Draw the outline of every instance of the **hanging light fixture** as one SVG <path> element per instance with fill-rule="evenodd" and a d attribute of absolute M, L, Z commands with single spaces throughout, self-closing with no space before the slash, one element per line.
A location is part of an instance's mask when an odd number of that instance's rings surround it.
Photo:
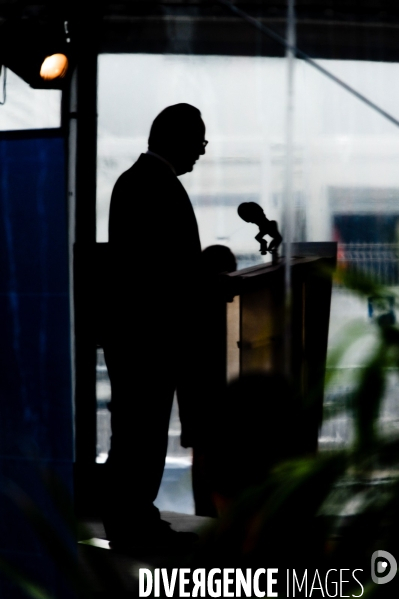
<path fill-rule="evenodd" d="M 66 55 L 61 53 L 57 53 L 46 57 L 43 62 L 40 69 L 40 75 L 44 80 L 48 81 L 53 80 L 58 78 L 60 79 L 64 78 L 67 72 L 69 63 Z"/>
<path fill-rule="evenodd" d="M 33 88 L 48 89 L 61 89 L 65 84 L 66 77 L 69 72 L 74 61 L 72 44 L 67 21 L 59 21 L 44 22 L 33 19 L 20 19 L 4 22 L 0 30 L 0 63 L 7 67 L 24 80 Z"/>

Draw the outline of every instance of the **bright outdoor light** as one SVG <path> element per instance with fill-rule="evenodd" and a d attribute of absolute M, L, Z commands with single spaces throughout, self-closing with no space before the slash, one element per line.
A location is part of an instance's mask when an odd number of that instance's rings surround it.
<path fill-rule="evenodd" d="M 68 61 L 67 57 L 63 54 L 58 53 L 50 56 L 46 57 L 42 64 L 40 71 L 40 76 L 45 80 L 51 80 L 64 77 L 67 71 L 68 67 Z"/>

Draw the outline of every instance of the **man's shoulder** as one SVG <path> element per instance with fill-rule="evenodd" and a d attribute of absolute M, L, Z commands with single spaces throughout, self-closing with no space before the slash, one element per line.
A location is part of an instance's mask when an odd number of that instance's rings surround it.
<path fill-rule="evenodd" d="M 149 195 L 153 195 L 162 196 L 166 193 L 179 197 L 187 196 L 184 188 L 179 180 L 168 165 L 156 157 L 146 154 L 141 154 L 137 161 L 131 167 L 121 174 L 115 184 L 112 196 L 129 194 L 135 191 L 142 196 Z"/>
<path fill-rule="evenodd" d="M 159 158 L 143 153 L 139 157 L 135 163 L 118 178 L 122 180 L 143 176 L 154 176 L 154 175 L 170 179 L 171 181 L 176 180 L 176 177 L 169 166 Z"/>

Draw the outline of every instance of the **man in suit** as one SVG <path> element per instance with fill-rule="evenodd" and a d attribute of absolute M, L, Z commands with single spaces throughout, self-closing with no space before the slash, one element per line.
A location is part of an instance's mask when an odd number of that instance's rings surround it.
<path fill-rule="evenodd" d="M 194 361 L 190 333 L 199 296 L 197 280 L 201 251 L 197 223 L 188 195 L 177 177 L 193 170 L 194 164 L 205 151 L 205 127 L 199 110 L 188 104 L 178 104 L 164 109 L 153 122 L 150 133 L 147 153 L 141 154 L 136 163 L 119 177 L 112 193 L 109 220 L 109 239 L 111 278 L 108 321 L 104 352 L 111 382 L 111 448 L 106 466 L 108 484 L 104 508 L 104 523 L 108 539 L 115 548 L 128 549 L 132 546 L 167 547 L 182 547 L 193 540 L 181 533 L 175 533 L 160 517 L 159 512 L 153 504 L 158 492 L 164 468 L 167 447 L 169 419 L 174 393 L 178 385 L 185 386 Z M 180 405 L 180 413 L 184 430 L 184 413 L 190 413 L 189 407 Z"/>

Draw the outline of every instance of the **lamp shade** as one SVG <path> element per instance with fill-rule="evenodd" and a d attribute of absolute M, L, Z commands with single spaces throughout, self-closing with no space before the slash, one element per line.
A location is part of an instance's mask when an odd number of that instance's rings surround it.
<path fill-rule="evenodd" d="M 61 89 L 65 84 L 65 78 L 73 60 L 72 43 L 66 39 L 63 21 L 42 22 L 34 19 L 17 19 L 4 22 L 0 30 L 0 63 L 7 67 L 24 80 L 33 88 L 46 89 Z"/>
<path fill-rule="evenodd" d="M 66 55 L 61 53 L 57 53 L 46 57 L 43 62 L 40 69 L 40 75 L 43 79 L 47 81 L 65 77 L 68 69 L 68 59 Z"/>

